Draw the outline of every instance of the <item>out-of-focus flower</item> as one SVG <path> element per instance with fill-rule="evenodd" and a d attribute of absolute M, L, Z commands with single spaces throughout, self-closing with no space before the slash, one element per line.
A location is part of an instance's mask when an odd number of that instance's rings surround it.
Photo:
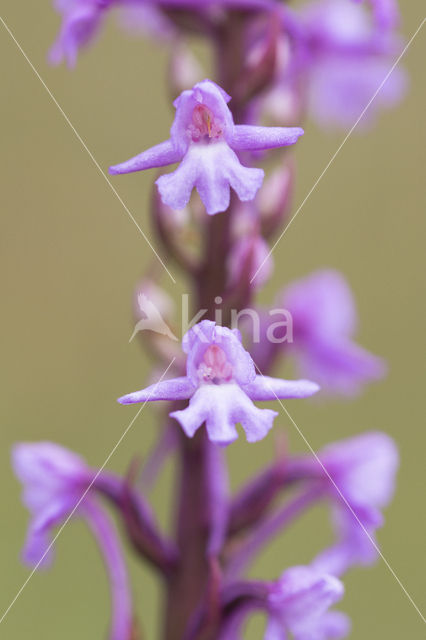
<path fill-rule="evenodd" d="M 49 53 L 49 61 L 56 66 L 65 60 L 71 69 L 75 66 L 79 51 L 93 42 L 101 28 L 108 12 L 113 9 L 120 9 L 120 23 L 126 30 L 168 40 L 174 38 L 175 32 L 172 24 L 160 9 L 161 2 L 150 0 L 56 0 L 54 6 L 62 17 L 62 22 L 58 36 Z"/>
<path fill-rule="evenodd" d="M 356 330 L 357 316 L 353 296 L 348 284 L 339 272 L 330 269 L 316 272 L 286 288 L 281 297 L 283 307 L 291 314 L 293 325 L 293 343 L 285 343 L 285 348 L 295 356 L 299 370 L 313 379 L 318 381 L 321 387 L 331 392 L 345 393 L 350 394 L 358 391 L 362 385 L 381 378 L 385 373 L 386 369 L 383 361 L 354 343 L 353 338 Z"/>
<path fill-rule="evenodd" d="M 368 0 L 372 6 L 375 20 L 380 27 L 385 28 L 394 28 L 399 25 L 400 18 L 400 14 L 397 0 Z M 352 0 L 357 3 L 366 2 L 366 0 Z"/>
<path fill-rule="evenodd" d="M 123 174 L 156 167 L 160 167 L 179 162 L 179 167 L 171 173 L 160 177 L 156 182 L 163 202 L 174 209 L 183 209 L 189 201 L 192 190 L 196 188 L 209 214 L 214 214 L 227 209 L 230 201 L 230 187 L 234 189 L 241 201 L 252 201 L 263 181 L 264 173 L 262 169 L 243 166 L 236 152 L 263 150 L 294 144 L 304 132 L 299 128 L 267 127 L 234 124 L 231 112 L 227 105 L 231 98 L 217 85 L 209 80 L 205 80 L 195 85 L 193 89 L 185 91 L 175 100 L 176 115 L 171 130 L 171 138 L 145 151 L 124 163 L 110 167 L 110 174 Z"/>
<path fill-rule="evenodd" d="M 329 446 L 319 453 L 319 457 L 328 474 L 326 480 L 329 484 L 329 494 L 332 504 L 335 528 L 338 537 L 336 544 L 319 555 L 313 565 L 318 569 L 339 576 L 349 568 L 357 564 L 366 565 L 373 563 L 378 555 L 375 539 L 375 532 L 383 523 L 382 509 L 390 502 L 394 492 L 396 474 L 399 462 L 398 452 L 393 440 L 384 433 L 371 432 Z M 312 461 L 312 465 L 319 467 L 317 461 Z"/>
<path fill-rule="evenodd" d="M 344 593 L 344 585 L 335 577 L 309 566 L 295 566 L 285 571 L 277 581 L 269 583 L 244 581 L 230 584 L 224 595 L 226 601 L 234 606 L 234 612 L 227 620 L 220 635 L 220 640 L 240 640 L 243 623 L 248 615 L 257 611 L 266 612 L 267 624 L 263 640 L 340 640 L 348 634 L 350 629 L 350 622 L 346 615 L 329 609 L 341 599 Z"/>
<path fill-rule="evenodd" d="M 111 5 L 111 0 L 56 0 L 55 7 L 62 15 L 62 22 L 59 34 L 49 53 L 49 59 L 51 63 L 57 65 L 65 59 L 69 67 L 74 67 L 76 63 L 78 53 L 81 48 L 89 44 L 96 36 L 101 26 L 106 10 Z"/>
<path fill-rule="evenodd" d="M 146 37 L 164 44 L 171 44 L 176 42 L 177 35 L 177 31 L 173 23 L 161 9 L 161 3 L 154 0 L 112 0 L 119 10 L 118 19 L 119 23 L 124 30 L 131 35 L 137 36 Z"/>
<path fill-rule="evenodd" d="M 90 44 L 95 38 L 103 24 L 106 14 L 113 9 L 119 9 L 121 16 L 120 23 L 128 31 L 173 42 L 177 34 L 175 26 L 167 14 L 167 10 L 197 13 L 201 14 L 208 21 L 210 14 L 214 22 L 218 9 L 237 9 L 243 11 L 269 11 L 276 8 L 275 0 L 55 0 L 54 6 L 62 16 L 62 22 L 59 34 L 50 52 L 49 57 L 52 64 L 58 64 L 65 60 L 69 67 L 74 67 L 80 50 Z"/>
<path fill-rule="evenodd" d="M 394 61 L 399 48 L 399 41 L 394 32 L 383 28 L 383 21 L 390 23 L 376 2 L 376 7 L 382 16 L 377 22 L 373 22 L 366 6 L 344 0 L 317 0 L 303 11 L 302 20 L 306 33 L 307 72 L 309 76 L 307 101 L 310 115 L 321 125 L 336 125 L 344 128 L 353 125 L 367 106 L 377 90 L 381 88 L 362 120 L 361 125 L 373 120 L 380 109 L 396 105 L 403 95 L 405 84 L 405 74 L 399 69 L 395 69 L 392 74 L 381 87 Z"/>
<path fill-rule="evenodd" d="M 257 375 L 250 354 L 243 348 L 239 331 L 215 325 L 212 321 L 205 320 L 196 325 L 186 333 L 182 341 L 183 349 L 187 356 L 187 376 L 162 381 L 147 388 L 124 396 L 118 400 L 121 404 L 128 404 L 159 400 L 169 401 L 190 399 L 189 407 L 169 414 L 178 421 L 187 435 L 191 438 L 205 421 L 209 439 L 213 442 L 226 445 L 235 440 L 238 436 L 235 425 L 240 422 L 244 428 L 248 442 L 254 442 L 264 438 L 270 429 L 277 413 L 268 409 L 258 409 L 252 401 L 264 401 L 285 398 L 300 398 L 307 397 L 317 392 L 319 388 L 316 384 L 306 380 L 289 381 Z"/>
<path fill-rule="evenodd" d="M 299 566 L 288 569 L 272 587 L 268 600 L 269 616 L 268 624 L 263 640 L 288 640 L 288 633 L 296 640 L 327 640 L 344 638 L 348 634 L 350 627 L 348 618 L 342 613 L 328 610 L 343 597 L 344 589 L 343 584 L 336 578 L 331 575 L 321 573 L 310 567 Z"/>
<path fill-rule="evenodd" d="M 65 524 L 74 515 L 84 518 L 93 532 L 104 558 L 109 573 L 113 608 L 109 640 L 130 640 L 132 625 L 132 608 L 127 573 L 120 545 L 113 525 L 89 489 L 94 473 L 79 456 L 56 444 L 48 442 L 20 443 L 13 448 L 12 460 L 15 473 L 23 485 L 22 500 L 31 513 L 31 520 L 23 553 L 24 561 L 36 568 L 47 566 L 52 557 L 53 532 L 55 528 Z"/>
<path fill-rule="evenodd" d="M 278 58 L 275 84 L 258 103 L 257 110 L 274 123 L 287 124 L 306 110 L 311 118 L 321 126 L 346 128 L 353 126 L 365 110 L 358 127 L 371 123 L 382 109 L 395 106 L 405 94 L 406 75 L 400 68 L 394 69 L 391 75 L 387 76 L 401 47 L 401 41 L 395 30 L 398 23 L 398 9 L 394 0 L 371 0 L 372 11 L 368 2 L 342 0 L 316 0 L 290 13 L 287 7 L 283 9 L 283 34 L 281 38 L 281 46 L 287 54 Z"/>
<path fill-rule="evenodd" d="M 93 42 L 101 28 L 108 12 L 113 9 L 119 10 L 119 21 L 124 29 L 130 32 L 171 41 L 175 36 L 175 28 L 161 9 L 162 0 L 56 0 L 54 6 L 62 17 L 62 23 L 58 36 L 49 53 L 49 59 L 52 64 L 57 65 L 65 61 L 71 69 L 75 66 L 80 50 Z"/>
<path fill-rule="evenodd" d="M 53 443 L 47 442 L 38 443 L 23 443 L 15 446 L 13 452 L 13 464 L 15 473 L 23 485 L 23 493 L 22 498 L 25 505 L 30 511 L 33 517 L 29 528 L 27 540 L 23 553 L 24 560 L 30 564 L 37 564 L 44 555 L 49 546 L 49 539 L 52 529 L 64 520 L 75 507 L 90 482 L 91 476 L 91 471 L 79 456 Z M 47 564 L 51 557 L 50 550 L 43 559 L 43 563 Z"/>

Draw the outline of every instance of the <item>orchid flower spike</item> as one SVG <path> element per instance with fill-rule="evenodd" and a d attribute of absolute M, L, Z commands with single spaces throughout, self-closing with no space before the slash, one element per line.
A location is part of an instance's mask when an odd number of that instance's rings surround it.
<path fill-rule="evenodd" d="M 212 215 L 227 209 L 230 201 L 230 188 L 234 189 L 241 201 L 252 201 L 263 181 L 264 173 L 262 169 L 243 166 L 237 152 L 266 150 L 294 144 L 303 133 L 302 128 L 269 127 L 234 124 L 232 114 L 227 104 L 232 98 L 215 83 L 206 79 L 180 95 L 174 102 L 176 112 L 170 139 L 151 148 L 123 163 L 110 167 L 110 174 L 123 174 L 180 162 L 179 167 L 171 173 L 159 177 L 156 182 L 163 202 L 174 209 L 182 209 L 188 204 L 193 188 L 197 189 L 208 213 Z"/>
<path fill-rule="evenodd" d="M 241 422 L 249 442 L 255 442 L 264 438 L 273 425 L 274 418 L 278 415 L 275 411 L 257 408 L 252 402 L 292 398 L 302 398 L 310 396 L 320 390 L 316 383 L 306 380 L 289 381 L 256 374 L 254 363 L 249 353 L 243 348 L 239 331 L 215 325 L 212 321 L 204 320 L 189 330 L 184 337 L 182 343 L 183 349 L 187 356 L 187 376 L 163 381 L 136 392 L 124 396 L 119 399 L 120 404 L 129 404 L 160 400 L 172 401 L 190 399 L 189 406 L 183 410 L 175 411 L 169 414 L 178 421 L 188 437 L 192 437 L 205 421 L 209 440 L 227 446 L 238 437 L 235 425 Z"/>
<path fill-rule="evenodd" d="M 32 516 L 23 553 L 23 560 L 36 569 L 46 567 L 52 559 L 53 535 L 54 529 L 64 525 L 71 517 L 78 516 L 83 517 L 92 531 L 102 553 L 109 575 L 112 600 L 112 618 L 110 628 L 109 640 L 129 640 L 132 632 L 132 605 L 127 572 L 121 548 L 114 526 L 96 498 L 89 489 L 93 480 L 94 473 L 78 455 L 56 444 L 49 442 L 15 444 L 12 454 L 12 461 L 15 473 L 23 485 L 22 499 Z"/>

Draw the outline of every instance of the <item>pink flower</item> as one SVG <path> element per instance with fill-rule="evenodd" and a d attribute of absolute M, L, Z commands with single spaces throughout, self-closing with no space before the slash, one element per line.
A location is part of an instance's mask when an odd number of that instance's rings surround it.
<path fill-rule="evenodd" d="M 192 190 L 196 187 L 209 215 L 227 210 L 230 200 L 230 188 L 234 189 L 241 201 L 253 200 L 263 181 L 264 175 L 263 169 L 243 166 L 237 154 L 242 151 L 254 151 L 270 149 L 294 144 L 303 133 L 301 128 L 268 127 L 244 125 L 235 125 L 231 112 L 227 105 L 231 98 L 217 84 L 206 79 L 180 95 L 175 101 L 176 115 L 172 126 L 170 139 L 151 148 L 124 163 L 110 167 L 110 174 L 123 174 L 180 162 L 177 169 L 171 173 L 158 178 L 156 182 L 163 202 L 174 209 L 183 209 L 189 201 Z"/>
<path fill-rule="evenodd" d="M 82 517 L 88 524 L 99 546 L 109 574 L 112 602 L 112 616 L 109 639 L 114 640 L 129 640 L 132 626 L 132 608 L 130 590 L 125 563 L 114 526 L 89 487 L 95 474 L 78 455 L 56 444 L 50 442 L 18 443 L 13 449 L 12 460 L 15 473 L 23 485 L 23 502 L 32 515 L 23 554 L 24 561 L 35 568 L 46 567 L 52 558 L 53 534 L 55 528 L 63 526 L 72 517 Z"/>
<path fill-rule="evenodd" d="M 295 357 L 299 370 L 318 382 L 328 391 L 349 394 L 359 391 L 361 385 L 381 378 L 385 374 L 386 368 L 383 360 L 357 345 L 353 339 L 357 324 L 357 315 L 353 295 L 347 282 L 339 272 L 331 270 L 321 270 L 313 273 L 307 277 L 293 283 L 284 290 L 282 297 L 282 304 L 292 316 L 293 328 L 293 342 L 284 345 Z"/>
<path fill-rule="evenodd" d="M 241 422 L 249 442 L 255 442 L 265 437 L 272 425 L 277 413 L 268 409 L 258 409 L 252 401 L 265 401 L 286 398 L 304 398 L 316 393 L 319 388 L 316 384 L 307 380 L 299 380 L 291 381 L 257 375 L 253 361 L 249 353 L 243 348 L 239 331 L 215 325 L 213 321 L 205 320 L 196 325 L 186 333 L 182 341 L 183 349 L 187 356 L 187 376 L 163 381 L 141 390 L 121 397 L 119 403 L 128 404 L 160 400 L 189 400 L 189 406 L 182 410 L 175 411 L 169 414 L 179 422 L 189 438 L 205 423 L 210 441 L 225 445 L 234 441 L 238 436 L 235 425 Z"/>
<path fill-rule="evenodd" d="M 340 575 L 355 564 L 368 565 L 374 562 L 378 556 L 375 532 L 384 523 L 381 511 L 391 501 L 394 491 L 396 474 L 399 463 L 398 451 L 393 440 L 382 432 L 369 432 L 356 437 L 330 445 L 318 455 L 328 474 L 326 480 L 332 479 L 329 485 L 329 496 L 331 500 L 337 539 L 336 543 L 318 556 L 314 563 L 316 568 L 336 575 Z M 312 460 L 312 465 L 318 469 L 318 463 Z"/>

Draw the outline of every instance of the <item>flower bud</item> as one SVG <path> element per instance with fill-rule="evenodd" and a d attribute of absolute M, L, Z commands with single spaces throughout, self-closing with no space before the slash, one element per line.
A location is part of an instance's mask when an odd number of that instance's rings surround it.
<path fill-rule="evenodd" d="M 286 221 L 291 209 L 292 201 L 294 178 L 294 168 L 292 162 L 287 162 L 286 164 L 279 167 L 266 179 L 258 195 L 257 202 L 260 212 L 262 232 L 265 237 L 269 237 L 281 227 Z"/>
<path fill-rule="evenodd" d="M 200 65 L 190 49 L 183 41 L 178 41 L 172 52 L 169 65 L 169 85 L 174 97 L 176 97 L 183 91 L 191 87 L 203 78 L 203 71 Z"/>
<path fill-rule="evenodd" d="M 231 251 L 228 262 L 229 286 L 232 288 L 240 284 L 244 287 L 248 284 L 255 288 L 259 288 L 265 284 L 269 279 L 273 270 L 273 263 L 268 245 L 261 235 L 253 233 L 243 237 L 235 243 Z"/>

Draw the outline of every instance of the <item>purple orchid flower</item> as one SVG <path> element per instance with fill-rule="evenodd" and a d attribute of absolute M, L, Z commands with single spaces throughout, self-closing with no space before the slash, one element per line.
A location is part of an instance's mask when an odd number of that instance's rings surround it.
<path fill-rule="evenodd" d="M 309 567 L 300 566 L 287 569 L 271 590 L 268 600 L 269 610 L 269 620 L 264 640 L 288 640 L 289 632 L 295 640 L 327 640 L 344 638 L 348 634 L 350 625 L 346 616 L 340 612 L 328 611 L 328 609 L 342 598 L 344 591 L 343 584 L 336 578 L 330 575 L 320 573 Z"/>
<path fill-rule="evenodd" d="M 396 32 L 398 21 L 398 7 L 393 0 L 371 0 L 372 12 L 367 3 L 360 0 L 315 0 L 296 11 L 290 11 L 287 7 L 283 8 L 283 31 L 279 42 L 276 81 L 269 91 L 253 105 L 253 116 L 258 117 L 261 112 L 271 121 L 278 124 L 291 122 L 306 110 L 314 121 L 322 127 L 338 127 L 346 129 L 357 123 L 358 128 L 366 127 L 371 124 L 382 109 L 395 107 L 404 95 L 407 82 L 405 72 L 397 67 L 388 78 L 387 76 L 401 47 L 401 41 Z M 292 48 L 289 57 L 289 43 Z"/>
<path fill-rule="evenodd" d="M 394 22 L 383 3 L 373 3 L 377 11 L 377 22 L 372 23 L 367 7 L 345 0 L 319 0 L 306 7 L 302 13 L 302 21 L 305 31 L 306 59 L 309 78 L 307 99 L 310 114 L 320 125 L 327 126 L 332 125 L 344 128 L 352 126 L 361 115 L 379 88 L 380 90 L 363 118 L 361 125 L 368 124 L 382 108 L 394 107 L 402 98 L 406 84 L 404 72 L 397 68 L 381 87 L 387 75 L 400 45 L 396 35 L 391 30 L 383 28 L 383 23 Z"/>
<path fill-rule="evenodd" d="M 353 342 L 357 321 L 356 309 L 352 293 L 346 281 L 338 271 L 324 270 L 313 273 L 307 277 L 290 285 L 282 295 L 283 306 L 291 314 L 293 326 L 293 343 L 286 343 L 285 348 L 295 356 L 298 367 L 303 374 L 319 382 L 323 388 L 331 392 L 351 394 L 360 390 L 361 385 L 379 379 L 385 374 L 386 368 L 383 360 L 365 350 Z"/>
<path fill-rule="evenodd" d="M 70 68 L 75 67 L 79 51 L 93 42 L 101 28 L 107 13 L 113 8 L 121 9 L 121 25 L 128 31 L 145 34 L 170 41 L 176 35 L 173 25 L 161 11 L 158 5 L 162 3 L 149 0 L 56 0 L 55 7 L 62 14 L 62 22 L 59 34 L 49 53 L 49 59 L 52 65 L 57 65 L 65 60 Z"/>
<path fill-rule="evenodd" d="M 398 26 L 400 19 L 400 14 L 397 0 L 369 0 L 372 6 L 376 22 L 381 27 L 386 29 Z M 365 0 L 352 0 L 358 4 Z"/>
<path fill-rule="evenodd" d="M 344 585 L 335 577 L 306 566 L 297 566 L 286 570 L 276 582 L 269 583 L 257 582 L 243 582 L 230 585 L 229 592 L 236 602 L 239 598 L 240 605 L 224 626 L 219 640 L 234 640 L 241 638 L 240 631 L 247 616 L 259 609 L 267 614 L 267 625 L 263 640 L 287 640 L 291 637 L 295 640 L 338 640 L 344 638 L 350 631 L 350 621 L 342 612 L 328 610 L 344 595 Z"/>
<path fill-rule="evenodd" d="M 65 60 L 70 68 L 75 66 L 79 50 L 90 43 L 96 36 L 101 26 L 105 14 L 105 10 L 110 6 L 112 0 L 56 0 L 55 7 L 62 15 L 62 23 L 59 34 L 49 53 L 49 59 L 52 64 L 57 65 Z"/>
<path fill-rule="evenodd" d="M 218 7 L 251 11 L 269 11 L 274 9 L 275 0 L 55 0 L 54 6 L 62 16 L 62 22 L 59 34 L 49 53 L 49 59 L 52 64 L 56 65 L 65 60 L 71 69 L 75 66 L 79 51 L 90 44 L 96 37 L 102 25 L 107 12 L 113 8 L 119 8 L 122 12 L 122 26 L 127 30 L 172 42 L 176 35 L 176 30 L 171 20 L 168 19 L 166 10 L 196 11 L 203 13 L 214 11 Z"/>
<path fill-rule="evenodd" d="M 12 459 L 15 473 L 23 485 L 23 501 L 32 516 L 23 553 L 24 562 L 36 568 L 46 567 L 52 559 L 52 546 L 55 538 L 51 541 L 54 529 L 65 524 L 74 514 L 84 518 L 95 536 L 105 561 L 110 579 L 113 609 L 109 638 L 113 640 L 130 640 L 132 625 L 132 610 L 129 584 L 121 547 L 112 523 L 91 493 L 87 491 L 94 475 L 92 471 L 79 456 L 56 444 L 48 442 L 20 443 L 13 448 Z"/>
<path fill-rule="evenodd" d="M 216 84 L 207 79 L 195 85 L 193 89 L 185 91 L 175 100 L 176 115 L 171 130 L 171 138 L 145 151 L 128 161 L 110 168 L 110 174 L 123 174 L 180 162 L 179 167 L 171 173 L 160 177 L 156 182 L 163 202 L 174 209 L 182 209 L 188 204 L 193 188 L 197 189 L 208 213 L 212 215 L 227 209 L 230 201 L 230 187 L 234 189 L 241 201 L 253 200 L 263 181 L 264 173 L 262 169 L 243 166 L 238 158 L 237 152 L 265 150 L 294 144 L 303 133 L 301 128 L 266 127 L 234 124 L 232 114 L 227 105 L 231 98 Z"/>
<path fill-rule="evenodd" d="M 334 523 L 338 539 L 337 543 L 319 555 L 313 564 L 316 568 L 339 576 L 349 568 L 355 564 L 369 565 L 377 559 L 378 553 L 375 538 L 375 531 L 384 523 L 381 509 L 389 503 L 394 493 L 395 479 L 399 461 L 397 449 L 393 440 L 384 433 L 372 432 L 329 446 L 318 455 L 334 484 L 330 484 L 329 491 L 333 509 Z"/>
<path fill-rule="evenodd" d="M 163 381 L 136 392 L 120 397 L 119 403 L 128 404 L 159 400 L 175 401 L 190 399 L 189 406 L 183 410 L 174 411 L 170 415 L 178 421 L 188 437 L 193 437 L 198 428 L 205 422 L 209 439 L 213 442 L 226 445 L 234 441 L 238 436 L 235 425 L 240 422 L 244 428 L 248 442 L 255 442 L 265 437 L 272 425 L 277 413 L 271 410 L 257 408 L 252 402 L 289 398 L 302 398 L 310 396 L 318 391 L 319 386 L 309 380 L 300 380 L 290 381 L 256 375 L 254 363 L 249 353 L 243 348 L 239 331 L 217 326 L 212 321 L 204 320 L 188 331 L 182 341 L 183 350 L 187 355 L 187 376 Z"/>

